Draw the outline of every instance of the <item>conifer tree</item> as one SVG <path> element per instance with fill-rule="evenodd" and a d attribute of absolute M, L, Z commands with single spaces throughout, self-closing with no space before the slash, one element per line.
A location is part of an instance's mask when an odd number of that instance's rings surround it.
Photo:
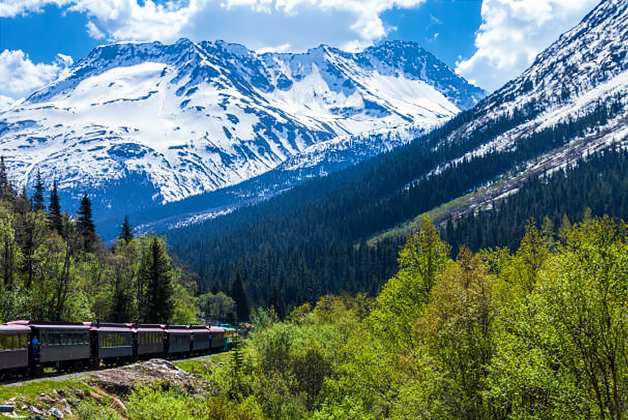
<path fill-rule="evenodd" d="M 240 271 L 241 270 L 237 269 L 231 291 L 231 296 L 236 303 L 237 307 L 237 317 L 238 321 L 248 321 L 250 316 L 250 311 L 248 297 L 245 291 L 241 277 Z"/>
<path fill-rule="evenodd" d="M 129 221 L 128 216 L 125 215 L 124 220 L 120 228 L 120 232 L 118 238 L 119 239 L 123 240 L 128 243 L 134 239 L 133 230 Z"/>
<path fill-rule="evenodd" d="M 45 210 L 44 198 L 44 194 L 45 188 L 41 176 L 40 172 L 38 169 L 36 176 L 34 187 L 34 192 L 32 196 L 32 207 L 33 211 Z"/>
<path fill-rule="evenodd" d="M 139 309 L 140 314 L 144 322 L 153 323 L 163 323 L 167 322 L 172 318 L 174 311 L 174 271 L 172 267 L 170 258 L 167 253 L 165 245 L 162 240 L 154 235 L 149 241 L 147 247 L 144 249 L 138 272 L 138 292 L 140 295 L 138 301 L 140 302 Z"/>
<path fill-rule="evenodd" d="M 57 182 L 53 181 L 53 186 L 50 197 L 50 202 L 48 210 L 48 215 L 49 219 L 50 227 L 55 230 L 61 235 L 63 236 L 63 221 L 59 199 L 58 193 Z"/>
<path fill-rule="evenodd" d="M 13 188 L 9 180 L 5 163 L 4 156 L 0 157 L 0 199 L 12 200 L 14 196 Z"/>
<path fill-rule="evenodd" d="M 96 239 L 95 226 L 93 219 L 91 206 L 91 202 L 85 193 L 82 199 L 78 211 L 77 228 L 77 232 L 83 240 L 83 247 L 86 252 L 90 252 Z"/>
<path fill-rule="evenodd" d="M 31 204 L 29 200 L 25 185 L 15 200 L 14 208 L 19 214 L 24 215 L 31 210 Z"/>

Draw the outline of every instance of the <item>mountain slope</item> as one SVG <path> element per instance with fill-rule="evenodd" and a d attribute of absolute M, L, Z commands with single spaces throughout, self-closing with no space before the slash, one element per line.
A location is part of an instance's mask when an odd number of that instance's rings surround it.
<path fill-rule="evenodd" d="M 241 46 L 220 41 L 196 43 L 183 39 L 173 45 L 124 43 L 98 47 L 74 66 L 68 75 L 35 93 L 24 103 L 0 115 L 1 153 L 6 156 L 20 183 L 31 183 L 36 169 L 47 179 L 58 178 L 61 194 L 77 196 L 86 187 L 96 201 L 96 207 L 129 210 L 147 205 L 175 201 L 189 196 L 230 186 L 267 172 L 313 145 L 339 137 L 409 125 L 427 128 L 439 124 L 476 103 L 486 95 L 484 91 L 469 84 L 415 43 L 389 42 L 357 54 L 350 54 L 325 46 L 312 49 L 304 54 L 257 54 Z"/>
<path fill-rule="evenodd" d="M 266 203 L 240 210 L 220 219 L 169 232 L 170 242 L 179 255 L 186 257 L 201 274 L 205 285 L 223 287 L 223 281 L 232 277 L 238 267 L 258 300 L 268 299 L 267 290 L 274 288 L 281 290 L 285 301 L 300 302 L 299 289 L 311 287 L 313 294 L 349 290 L 375 290 L 395 268 L 397 239 L 386 239 L 370 249 L 364 242 L 374 234 L 391 228 L 486 185 L 506 186 L 500 194 L 511 194 L 520 184 L 507 182 L 514 177 L 523 182 L 531 175 L 547 173 L 578 161 L 585 155 L 628 141 L 628 82 L 626 52 L 628 4 L 618 0 L 605 0 L 579 24 L 543 53 L 525 73 L 471 109 L 458 115 L 441 127 L 407 145 L 322 179 L 309 182 Z M 555 57 L 576 57 L 571 63 L 572 71 L 563 66 Z"/>

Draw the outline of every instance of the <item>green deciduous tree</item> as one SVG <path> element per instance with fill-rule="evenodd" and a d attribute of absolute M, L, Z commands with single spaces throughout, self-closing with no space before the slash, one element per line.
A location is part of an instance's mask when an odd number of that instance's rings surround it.
<path fill-rule="evenodd" d="M 198 297 L 196 303 L 205 318 L 227 321 L 234 319 L 236 312 L 236 304 L 233 299 L 222 292 L 218 292 L 217 294 L 207 293 Z"/>
<path fill-rule="evenodd" d="M 626 225 L 617 225 L 607 218 L 587 221 L 566 233 L 566 243 L 550 256 L 539 273 L 537 283 L 527 298 L 521 301 L 505 319 L 506 330 L 499 346 L 500 350 L 496 362 L 491 366 L 493 387 L 490 395 L 515 418 L 528 418 L 625 419 L 628 412 L 628 361 L 626 357 L 628 349 L 628 260 L 628 238 Z"/>
<path fill-rule="evenodd" d="M 376 301 L 377 305 L 368 320 L 380 334 L 400 349 L 411 350 L 416 341 L 413 326 L 423 307 L 429 300 L 430 293 L 439 275 L 446 268 L 450 247 L 441 240 L 435 228 L 429 219 L 423 219 L 420 230 L 409 236 L 406 243 L 399 256 L 399 271 L 383 288 Z"/>

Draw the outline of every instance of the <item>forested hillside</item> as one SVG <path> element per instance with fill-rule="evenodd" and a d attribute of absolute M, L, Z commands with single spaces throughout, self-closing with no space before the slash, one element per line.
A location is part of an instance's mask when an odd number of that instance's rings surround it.
<path fill-rule="evenodd" d="M 444 239 L 453 246 L 454 253 L 463 245 L 473 250 L 497 246 L 506 246 L 514 250 L 525 233 L 525 225 L 532 219 L 547 233 L 557 232 L 570 227 L 573 222 L 588 219 L 595 215 L 611 215 L 624 219 L 628 218 L 628 161 L 628 151 L 618 149 L 591 156 L 574 167 L 562 169 L 550 175 L 530 179 L 517 193 L 495 203 L 490 208 L 476 213 L 472 212 L 454 222 L 450 218 L 441 233 Z"/>
<path fill-rule="evenodd" d="M 194 365 L 194 371 L 211 382 L 211 392 L 199 399 L 167 386 L 136 390 L 130 400 L 141 409 L 130 418 L 164 420 L 167 407 L 177 406 L 177 419 L 205 418 L 272 420 L 314 419 L 319 420 L 398 420 L 419 419 L 466 420 L 565 419 L 582 420 L 625 419 L 628 412 L 628 362 L 625 356 L 628 345 L 628 273 L 628 225 L 606 218 L 593 218 L 555 234 L 544 233 L 531 224 L 516 251 L 501 248 L 474 253 L 463 247 L 454 259 L 449 256 L 451 247 L 440 239 L 434 226 L 424 219 L 421 229 L 409 237 L 399 256 L 400 269 L 385 285 L 375 299 L 362 295 L 323 296 L 313 307 L 308 303 L 298 307 L 281 323 L 272 309 L 254 313 L 255 329 L 243 350 L 238 347 L 228 362 L 219 367 Z"/>
<path fill-rule="evenodd" d="M 82 199 L 76 217 L 63 213 L 59 203 L 56 183 L 49 195 L 39 175 L 36 180 L 34 193 L 29 198 L 24 190 L 17 192 L 11 182 L 3 157 L 0 161 L 0 321 L 10 321 L 18 319 L 32 319 L 44 321 L 71 321 L 160 322 L 195 322 L 197 313 L 194 304 L 195 283 L 190 272 L 174 265 L 163 239 L 153 236 L 135 238 L 127 221 L 122 224 L 118 242 L 110 249 L 96 236 L 90 201 L 86 194 Z"/>
<path fill-rule="evenodd" d="M 467 136 L 464 142 L 442 143 L 448 133 L 459 129 L 480 116 L 474 111 L 463 113 L 439 129 L 397 150 L 321 180 L 312 181 L 267 202 L 203 224 L 173 231 L 168 234 L 175 253 L 186 258 L 200 275 L 202 288 L 227 290 L 227 284 L 239 268 L 255 302 L 263 305 L 279 302 L 282 307 L 313 300 L 327 292 L 356 291 L 376 292 L 396 268 L 395 256 L 400 239 L 381 240 L 375 248 L 368 248 L 365 241 L 371 236 L 460 196 L 478 186 L 495 180 L 501 175 L 521 171 L 529 160 L 567 145 L 574 139 L 588 136 L 609 121 L 623 114 L 625 107 L 620 96 L 611 96 L 605 101 L 601 101 L 588 113 L 531 133 L 517 140 L 516 147 L 493 151 L 471 158 L 456 159 L 475 149 L 487 138 L 492 138 L 521 124 L 537 112 L 532 105 L 498 119 Z M 519 233 L 508 239 L 511 243 L 521 237 Z M 605 209 L 613 214 L 614 209 Z"/>

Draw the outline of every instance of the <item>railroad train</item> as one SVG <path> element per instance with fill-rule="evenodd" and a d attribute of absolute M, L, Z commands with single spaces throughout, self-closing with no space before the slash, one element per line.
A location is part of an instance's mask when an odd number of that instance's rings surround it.
<path fill-rule="evenodd" d="M 201 355 L 227 350 L 237 334 L 234 329 L 205 325 L 118 324 L 94 322 L 56 322 L 14 321 L 0 325 L 0 378 L 5 379 L 20 376 L 38 376 L 43 374 L 45 368 L 55 368 L 57 372 L 82 370 L 102 366 L 115 366 L 156 357 L 175 359 Z"/>

